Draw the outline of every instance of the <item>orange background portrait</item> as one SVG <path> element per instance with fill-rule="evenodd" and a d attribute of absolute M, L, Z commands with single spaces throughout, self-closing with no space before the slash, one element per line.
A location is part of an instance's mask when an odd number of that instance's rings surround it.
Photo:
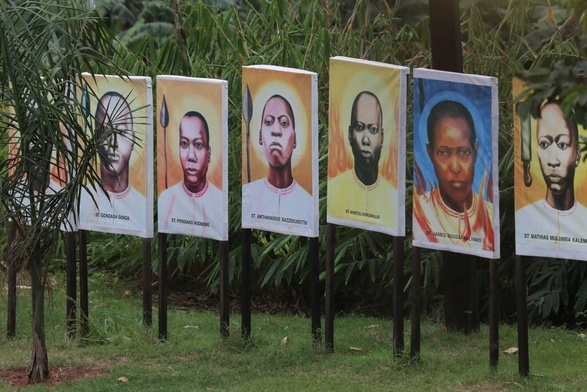
<path fill-rule="evenodd" d="M 268 165 L 262 147 L 259 143 L 259 134 L 261 126 L 263 108 L 266 102 L 271 96 L 278 94 L 288 100 L 293 109 L 295 120 L 296 147 L 292 153 L 292 171 L 295 181 L 300 185 L 311 195 L 313 194 L 312 185 L 312 120 L 311 116 L 312 110 L 312 74 L 308 73 L 279 72 L 274 70 L 243 67 L 243 94 L 247 84 L 251 94 L 253 105 L 253 112 L 250 124 L 249 155 L 251 172 L 251 182 L 267 177 L 268 171 Z M 243 184 L 247 183 L 247 160 L 246 125 L 243 117 L 242 128 L 243 145 L 242 156 L 242 180 Z"/>
<path fill-rule="evenodd" d="M 156 86 L 157 94 L 156 124 L 157 128 L 157 176 L 158 196 L 165 190 L 165 167 L 167 163 L 167 186 L 171 187 L 183 180 L 183 171 L 179 155 L 179 144 L 180 136 L 179 125 L 184 115 L 191 110 L 201 113 L 205 118 L 209 128 L 211 156 L 207 174 L 207 179 L 219 189 L 223 190 L 222 177 L 223 170 L 222 165 L 222 155 L 223 151 L 222 138 L 222 104 L 223 84 L 219 81 L 190 78 L 166 78 L 158 77 Z M 163 98 L 165 97 L 169 118 L 169 123 L 166 130 L 166 139 L 167 161 L 165 163 L 164 129 L 160 122 Z"/>
<path fill-rule="evenodd" d="M 89 136 L 93 137 L 96 125 L 94 119 L 96 112 L 98 101 L 104 94 L 110 91 L 117 92 L 126 98 L 131 110 L 133 121 L 133 129 L 135 133 L 136 143 L 130 158 L 129 167 L 129 182 L 132 187 L 145 196 L 147 195 L 147 171 L 153 168 L 147 168 L 147 162 L 148 134 L 148 107 L 147 80 L 143 78 L 132 79 L 115 76 L 89 75 L 84 73 L 83 77 L 90 93 L 90 107 L 89 128 L 85 128 Z M 96 169 L 99 173 L 100 158 L 96 159 Z"/>
<path fill-rule="evenodd" d="M 50 172 L 50 179 L 60 186 L 65 187 L 68 180 L 68 174 L 66 168 L 66 162 L 68 158 L 61 156 L 57 157 L 56 151 L 54 150 L 51 157 Z M 9 176 L 13 176 L 17 162 L 20 158 L 20 147 L 21 137 L 19 131 L 9 124 L 8 129 L 9 133 L 8 154 L 8 159 L 15 160 L 14 164 L 11 164 L 8 172 Z M 67 131 L 64 125 L 60 122 L 60 129 L 64 137 L 65 144 L 66 142 L 65 138 L 67 134 Z M 9 116 L 14 116 L 14 108 L 9 105 L 8 110 Z"/>

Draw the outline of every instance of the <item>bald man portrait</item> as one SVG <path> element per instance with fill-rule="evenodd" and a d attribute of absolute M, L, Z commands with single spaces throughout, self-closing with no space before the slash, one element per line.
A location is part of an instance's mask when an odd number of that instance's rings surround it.
<path fill-rule="evenodd" d="M 329 222 L 331 217 L 346 220 L 357 221 L 369 224 L 391 228 L 397 228 L 397 213 L 396 209 L 398 193 L 397 188 L 381 175 L 380 168 L 384 139 L 383 109 L 377 96 L 369 91 L 362 91 L 354 99 L 351 110 L 348 128 L 348 143 L 353 159 L 353 168 L 336 176 L 328 182 L 328 210 Z"/>

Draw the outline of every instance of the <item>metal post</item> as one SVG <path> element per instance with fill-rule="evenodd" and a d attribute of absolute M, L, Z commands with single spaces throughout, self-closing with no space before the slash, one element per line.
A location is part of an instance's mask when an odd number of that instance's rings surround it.
<path fill-rule="evenodd" d="M 480 322 L 478 302 L 477 281 L 476 277 L 477 273 L 477 257 L 470 255 L 466 256 L 467 268 L 467 304 L 465 314 L 466 312 L 466 326 L 465 333 L 471 333 L 480 329 Z"/>
<path fill-rule="evenodd" d="M 334 353 L 334 291 L 333 293 L 334 283 L 335 245 L 335 225 L 333 224 L 327 223 L 326 243 L 325 290 L 325 347 L 327 352 Z"/>
<path fill-rule="evenodd" d="M 65 239 L 66 261 L 66 291 L 67 295 L 66 302 L 66 325 L 67 335 L 72 338 L 76 333 L 76 306 L 77 294 L 76 247 L 75 232 L 65 232 Z"/>
<path fill-rule="evenodd" d="M 82 337 L 86 337 L 88 334 L 89 324 L 88 326 L 89 309 L 88 286 L 87 254 L 87 238 L 88 232 L 84 230 L 78 230 L 79 240 L 79 267 L 80 289 L 80 306 L 81 310 L 80 321 L 80 332 Z"/>
<path fill-rule="evenodd" d="M 404 335 L 403 312 L 403 266 L 404 262 L 403 258 L 404 250 L 404 237 L 393 237 L 393 269 L 392 271 L 394 284 L 393 287 L 393 347 L 395 355 L 400 355 L 404 349 Z"/>
<path fill-rule="evenodd" d="M 142 254 L 143 258 L 142 271 L 143 307 L 143 322 L 148 327 L 152 327 L 152 293 L 151 282 L 152 278 L 151 255 L 151 238 L 143 238 L 142 243 Z"/>
<path fill-rule="evenodd" d="M 313 338 L 315 343 L 321 342 L 321 317 L 320 306 L 321 298 L 319 276 L 319 237 L 314 237 L 310 238 L 309 251 L 310 276 L 311 284 L 311 321 Z"/>
<path fill-rule="evenodd" d="M 529 356 L 528 333 L 527 302 L 526 271 L 526 261 L 524 257 L 520 256 L 516 256 L 515 280 L 516 282 L 516 298 L 518 333 L 518 345 L 519 353 L 518 357 L 519 363 L 519 374 L 524 377 L 529 377 Z"/>
<path fill-rule="evenodd" d="M 225 339 L 229 337 L 230 333 L 229 326 L 230 303 L 229 280 L 229 245 L 228 241 L 221 241 L 219 244 L 220 268 L 220 329 L 221 337 Z"/>
<path fill-rule="evenodd" d="M 241 288 L 241 314 L 242 318 L 241 329 L 241 334 L 244 340 L 250 340 L 251 328 L 251 274 L 250 270 L 251 258 L 251 229 L 242 229 L 242 255 Z"/>
<path fill-rule="evenodd" d="M 158 300 L 159 304 L 158 309 L 158 337 L 162 340 L 167 340 L 168 336 L 168 332 L 167 323 L 168 319 L 167 312 L 167 299 L 168 295 L 167 278 L 167 233 L 158 233 Z"/>
<path fill-rule="evenodd" d="M 489 277 L 490 281 L 489 298 L 489 321 L 490 347 L 489 363 L 492 368 L 497 367 L 499 360 L 499 317 L 498 294 L 499 285 L 498 262 L 494 258 L 489 261 Z"/>
<path fill-rule="evenodd" d="M 412 298 L 411 321 L 411 336 L 410 361 L 416 361 L 419 359 L 421 338 L 421 249 L 418 247 L 412 247 L 412 284 L 411 288 Z"/>

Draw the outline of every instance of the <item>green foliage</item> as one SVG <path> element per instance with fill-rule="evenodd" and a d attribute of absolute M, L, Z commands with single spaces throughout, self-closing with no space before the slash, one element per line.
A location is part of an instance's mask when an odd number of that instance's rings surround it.
<path fill-rule="evenodd" d="M 582 322 L 586 308 L 587 300 L 587 263 L 582 261 L 568 260 L 537 259 L 533 262 L 528 270 L 531 294 L 528 298 L 528 303 L 531 310 L 529 314 L 529 319 L 533 322 L 554 319 L 572 327 Z"/>
<path fill-rule="evenodd" d="M 565 117 L 574 118 L 577 123 L 587 128 L 587 61 L 581 60 L 578 53 L 569 59 L 569 65 L 562 61 L 558 61 L 550 68 L 539 68 L 533 69 L 523 74 L 528 86 L 527 90 L 517 98 L 521 100 L 527 98 L 522 104 L 523 111 L 522 116 L 529 111 L 535 119 L 540 116 L 540 109 L 543 103 L 548 100 L 559 100 Z M 587 146 L 583 139 L 582 151 L 587 151 Z"/>
<path fill-rule="evenodd" d="M 521 116 L 530 114 L 535 118 L 539 117 L 541 105 L 546 101 L 558 100 L 565 115 L 572 118 L 583 127 L 587 127 L 587 63 L 584 59 L 587 54 L 587 26 L 585 22 L 587 7 L 583 1 L 566 1 L 561 5 L 543 6 L 538 20 L 532 32 L 526 36 L 527 45 L 532 52 L 532 62 L 526 64 L 526 70 L 519 69 L 516 74 L 524 79 L 527 84 L 525 92 L 516 97 L 516 101 L 524 100 L 521 106 Z M 538 258 L 532 258 L 528 270 L 530 318 L 535 322 L 550 322 L 575 326 L 585 322 L 587 307 L 587 284 L 585 284 L 585 263 L 572 260 L 557 260 Z M 582 152 L 587 151 L 586 140 L 581 136 Z"/>
<path fill-rule="evenodd" d="M 422 58 L 423 48 L 414 26 L 396 27 L 391 14 L 379 14 L 373 20 L 367 10 L 370 6 L 365 2 L 357 2 L 347 24 L 340 23 L 339 11 L 314 2 L 300 2 L 293 4 L 278 2 L 260 4 L 259 10 L 249 9 L 244 16 L 236 9 L 218 10 L 198 2 L 192 6 L 183 4 L 182 29 L 186 32 L 191 76 L 224 78 L 228 80 L 230 102 L 229 121 L 231 125 L 229 146 L 236 154 L 231 153 L 229 169 L 231 248 L 238 251 L 240 236 L 240 175 L 241 169 L 240 148 L 241 69 L 243 65 L 263 63 L 314 70 L 319 74 L 319 91 L 320 155 L 320 173 L 321 223 L 325 222 L 325 205 L 327 142 L 328 62 L 331 55 L 353 52 L 355 56 L 375 60 L 393 62 L 399 60 L 393 57 L 396 51 L 389 47 L 389 37 L 399 35 L 407 38 L 393 44 L 404 53 L 410 48 L 409 56 L 417 60 Z M 307 241 L 295 237 L 255 231 L 252 249 L 260 284 L 276 287 L 283 285 L 299 291 L 307 276 Z M 348 254 L 336 268 L 348 284 L 358 271 L 368 271 L 367 283 L 374 286 L 374 291 L 381 293 L 389 283 L 390 242 L 377 233 L 351 231 L 343 229 L 337 233 L 338 255 Z M 210 256 L 198 259 L 215 263 L 214 267 L 204 270 L 217 275 L 217 260 Z M 200 247 L 204 240 L 192 240 L 188 246 Z M 167 61 L 181 58 L 177 47 L 175 56 L 166 56 Z M 180 261 L 176 265 L 189 265 Z M 362 30 L 366 35 L 357 34 Z"/>
<path fill-rule="evenodd" d="M 537 25 L 536 34 L 540 34 L 541 38 L 535 41 L 531 35 L 527 40 L 532 47 L 535 58 L 527 70 L 517 73 L 527 82 L 527 90 L 515 99 L 520 100 L 525 99 L 521 108 L 521 116 L 531 113 L 534 118 L 538 118 L 542 103 L 547 100 L 559 100 L 565 116 L 571 116 L 578 123 L 587 128 L 587 63 L 584 59 L 587 55 L 587 25 L 584 21 L 587 17 L 587 7 L 584 2 L 572 1 L 566 1 L 566 8 L 561 6 L 544 7 L 548 9 Z"/>
<path fill-rule="evenodd" d="M 165 2 L 150 0 L 128 0 L 124 1 L 104 0 L 96 0 L 95 2 L 98 11 L 103 18 L 112 33 L 117 34 L 117 38 L 130 50 L 136 50 L 147 36 L 153 41 L 158 48 L 169 38 L 173 35 L 174 12 Z"/>
<path fill-rule="evenodd" d="M 153 19 L 133 17 L 154 6 L 149 2 L 133 1 L 117 2 L 103 0 L 96 2 L 102 13 L 108 16 L 112 27 L 117 23 L 123 32 L 118 34 L 126 43 L 138 36 L 131 51 L 121 44 L 113 61 L 130 73 L 148 75 L 169 74 L 226 79 L 229 86 L 229 210 L 231 283 L 237 287 L 240 274 L 241 158 L 241 66 L 253 64 L 270 64 L 311 70 L 319 74 L 319 100 L 321 261 L 325 251 L 325 210 L 327 145 L 329 56 L 342 55 L 415 67 L 429 67 L 431 62 L 427 1 L 397 2 L 393 5 L 382 1 L 251 1 L 197 1 L 171 2 L 171 6 L 162 5 L 165 24 L 177 19 L 177 29 L 172 33 L 166 30 L 161 36 L 142 28 Z M 513 277 L 514 256 L 513 126 L 511 77 L 529 68 L 528 76 L 537 75 L 533 92 L 544 94 L 540 100 L 558 90 L 578 114 L 583 110 L 586 93 L 583 85 L 567 91 L 561 88 L 570 82 L 576 85 L 585 75 L 578 60 L 585 57 L 585 2 L 570 0 L 550 4 L 541 0 L 500 0 L 491 4 L 478 0 L 462 0 L 460 4 L 464 72 L 499 77 L 500 122 L 499 131 L 499 176 L 502 254 L 500 276 L 503 295 L 502 314 L 506 317 L 515 313 Z M 347 293 L 373 298 L 389 298 L 391 285 L 391 262 L 394 250 L 389 237 L 377 233 L 341 228 L 336 229 L 336 293 L 341 298 Z M 256 283 L 266 290 L 286 288 L 302 298 L 308 273 L 307 258 L 307 241 L 296 237 L 253 231 L 253 254 Z M 213 291 L 218 287 L 219 269 L 217 244 L 213 241 L 179 236 L 168 236 L 168 246 L 171 272 L 174 277 L 198 275 L 204 277 Z M 439 284 L 441 259 L 437 252 L 426 252 L 421 263 L 424 279 L 425 304 L 434 304 Z M 128 258 L 110 242 L 103 250 L 113 256 L 102 258 L 126 271 L 141 268 L 137 257 Z M 406 211 L 411 211 L 412 109 L 408 99 L 407 150 L 407 184 Z M 554 308 L 578 315 L 585 313 L 584 289 L 574 292 L 576 286 L 569 286 L 569 298 L 576 297 L 577 301 L 559 302 Z M 529 274 L 532 299 L 540 302 L 541 285 L 532 283 L 538 274 Z M 404 256 L 404 272 L 409 276 L 411 269 L 411 248 L 406 240 Z M 479 273 L 480 287 L 488 287 L 487 273 Z M 551 67 L 560 59 L 566 67 L 551 73 Z M 543 319 L 561 314 L 541 311 L 538 315 Z M 408 214 L 406 222 L 410 237 L 411 218 Z M 131 246 L 128 254 L 135 255 L 138 249 Z M 568 273 L 574 276 L 578 270 L 569 267 Z M 171 17 L 168 13 L 169 8 L 178 10 Z M 486 301 L 480 308 L 487 309 Z"/>
<path fill-rule="evenodd" d="M 75 203 L 86 183 L 97 181 L 98 176 L 92 165 L 100 142 L 85 136 L 76 113 L 83 113 L 82 100 L 74 93 L 79 87 L 80 72 L 96 70 L 101 73 L 121 73 L 110 60 L 113 53 L 112 39 L 95 13 L 88 9 L 88 2 L 79 0 L 59 1 L 5 1 L 0 4 L 0 150 L 9 154 L 0 161 L 0 223 L 8 230 L 16 230 L 15 240 L 10 245 L 11 258 L 27 261 L 30 272 L 32 297 L 34 302 L 31 323 L 33 331 L 32 367 L 29 376 L 29 382 L 34 383 L 48 378 L 48 364 L 45 335 L 44 300 L 46 261 L 51 258 L 61 227 L 71 229 L 68 218 L 74 211 Z M 64 184 L 51 183 L 53 168 L 64 174 L 58 177 Z"/>

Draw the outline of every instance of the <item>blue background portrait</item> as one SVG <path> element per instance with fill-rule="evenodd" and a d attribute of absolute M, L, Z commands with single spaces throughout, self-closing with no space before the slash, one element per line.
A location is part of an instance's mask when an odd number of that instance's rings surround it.
<path fill-rule="evenodd" d="M 479 144 L 475 166 L 475 174 L 472 188 L 474 192 L 484 194 L 487 201 L 492 189 L 486 188 L 483 192 L 479 192 L 484 173 L 488 173 L 486 187 L 490 186 L 491 182 L 492 142 L 492 99 L 490 86 L 420 78 L 414 78 L 414 160 L 420 169 L 424 179 L 424 184 L 420 184 L 416 175 L 416 165 L 414 165 L 414 185 L 421 188 L 424 192 L 428 192 L 439 185 L 426 147 L 428 143 L 427 128 L 427 120 L 433 106 L 442 101 L 451 100 L 461 103 L 469 110 L 475 124 L 476 138 Z"/>

